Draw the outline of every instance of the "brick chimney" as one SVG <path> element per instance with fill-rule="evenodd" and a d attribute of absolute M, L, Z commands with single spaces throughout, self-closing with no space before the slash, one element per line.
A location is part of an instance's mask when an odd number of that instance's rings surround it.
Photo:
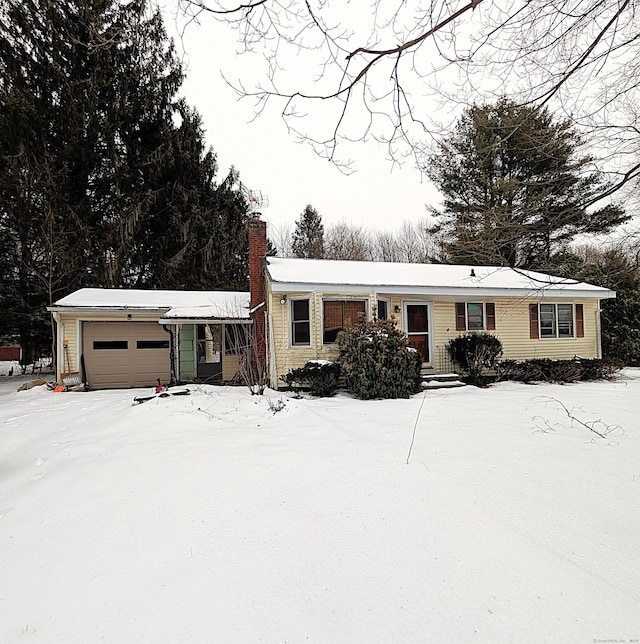
<path fill-rule="evenodd" d="M 253 360 L 257 373 L 266 370 L 266 339 L 265 335 L 266 301 L 265 268 L 265 260 L 267 248 L 266 222 L 262 221 L 258 216 L 248 221 L 249 251 L 250 310 L 252 310 L 254 346 Z"/>

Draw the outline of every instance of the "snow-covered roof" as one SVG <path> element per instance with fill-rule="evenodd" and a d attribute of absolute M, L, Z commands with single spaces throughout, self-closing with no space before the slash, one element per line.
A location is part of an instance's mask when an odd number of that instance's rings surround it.
<path fill-rule="evenodd" d="M 209 305 L 184 307 L 175 307 L 163 314 L 161 321 L 172 322 L 195 320 L 236 319 L 250 319 L 249 300 L 249 293 L 239 293 L 245 298 L 228 298 L 223 302 L 214 303 Z"/>
<path fill-rule="evenodd" d="M 83 288 L 57 301 L 49 308 L 53 311 L 91 310 L 104 311 L 158 311 L 165 318 L 229 319 L 249 319 L 249 293 L 242 291 L 197 291 Z"/>
<path fill-rule="evenodd" d="M 569 297 L 604 299 L 615 297 L 615 291 L 582 282 L 550 276 L 542 273 L 504 267 L 431 264 L 412 264 L 377 262 L 301 259 L 267 257 L 267 268 L 274 292 L 326 290 L 336 291 L 371 292 L 453 296 L 468 295 L 507 296 L 528 296 L 536 294 L 554 298 Z"/>

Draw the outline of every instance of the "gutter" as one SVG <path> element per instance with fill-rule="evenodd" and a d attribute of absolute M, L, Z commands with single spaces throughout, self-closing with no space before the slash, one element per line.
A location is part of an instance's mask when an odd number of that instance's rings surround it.
<path fill-rule="evenodd" d="M 369 294 L 373 287 L 378 294 L 422 296 L 437 298 L 447 297 L 452 298 L 475 297 L 528 298 L 565 299 L 569 298 L 582 299 L 612 299 L 616 297 L 616 292 L 608 289 L 572 289 L 559 286 L 551 286 L 527 289 L 521 288 L 488 288 L 468 286 L 456 287 L 449 286 L 445 287 L 370 285 L 336 284 L 280 283 L 272 283 L 272 293 L 286 293 L 293 292 L 312 293 L 318 291 L 325 293 L 340 293 Z"/>
<path fill-rule="evenodd" d="M 261 308 L 265 306 L 266 306 L 266 302 L 264 301 L 257 305 L 253 308 L 249 310 L 249 314 L 252 315 Z"/>
<path fill-rule="evenodd" d="M 161 317 L 158 322 L 163 325 L 178 324 L 252 324 L 252 320 L 248 318 L 198 318 L 194 317 L 184 318 L 171 318 Z"/>
<path fill-rule="evenodd" d="M 116 312 L 139 313 L 156 313 L 161 315 L 175 307 L 148 307 L 110 306 L 60 306 L 52 305 L 47 307 L 47 311 L 61 313 L 76 313 L 99 312 Z"/>

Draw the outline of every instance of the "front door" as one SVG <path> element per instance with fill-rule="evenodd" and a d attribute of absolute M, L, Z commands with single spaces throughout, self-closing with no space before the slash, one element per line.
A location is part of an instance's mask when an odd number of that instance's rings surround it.
<path fill-rule="evenodd" d="M 214 381 L 222 379 L 222 363 L 221 326 L 216 324 L 199 324 L 197 327 L 197 376 L 198 380 Z"/>
<path fill-rule="evenodd" d="M 429 310 L 429 304 L 416 303 L 414 304 L 405 304 L 405 310 L 406 330 L 409 341 L 409 345 L 418 351 L 424 363 L 430 363 Z"/>

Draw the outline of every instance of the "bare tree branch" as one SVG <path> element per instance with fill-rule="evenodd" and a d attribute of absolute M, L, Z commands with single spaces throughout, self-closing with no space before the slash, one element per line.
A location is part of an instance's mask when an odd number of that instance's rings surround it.
<path fill-rule="evenodd" d="M 352 142 L 373 139 L 385 144 L 390 159 L 401 164 L 409 155 L 418 160 L 425 150 L 459 114 L 464 106 L 505 95 L 524 104 L 545 105 L 580 124 L 597 156 L 607 155 L 607 170 L 617 177 L 602 199 L 638 177 L 635 159 L 640 142 L 634 117 L 638 112 L 635 98 L 640 74 L 640 35 L 636 29 L 639 0 L 513 0 L 507 4 L 493 0 L 404 0 L 374 0 L 364 9 L 356 9 L 349 3 L 321 0 L 254 0 L 242 3 L 219 0 L 179 0 L 184 13 L 193 18 L 208 15 L 235 28 L 243 52 L 252 56 L 251 77 L 261 65 L 257 83 L 232 83 L 239 95 L 255 99 L 258 113 L 274 102 L 293 136 L 312 145 L 318 154 L 349 169 L 348 150 Z"/>

